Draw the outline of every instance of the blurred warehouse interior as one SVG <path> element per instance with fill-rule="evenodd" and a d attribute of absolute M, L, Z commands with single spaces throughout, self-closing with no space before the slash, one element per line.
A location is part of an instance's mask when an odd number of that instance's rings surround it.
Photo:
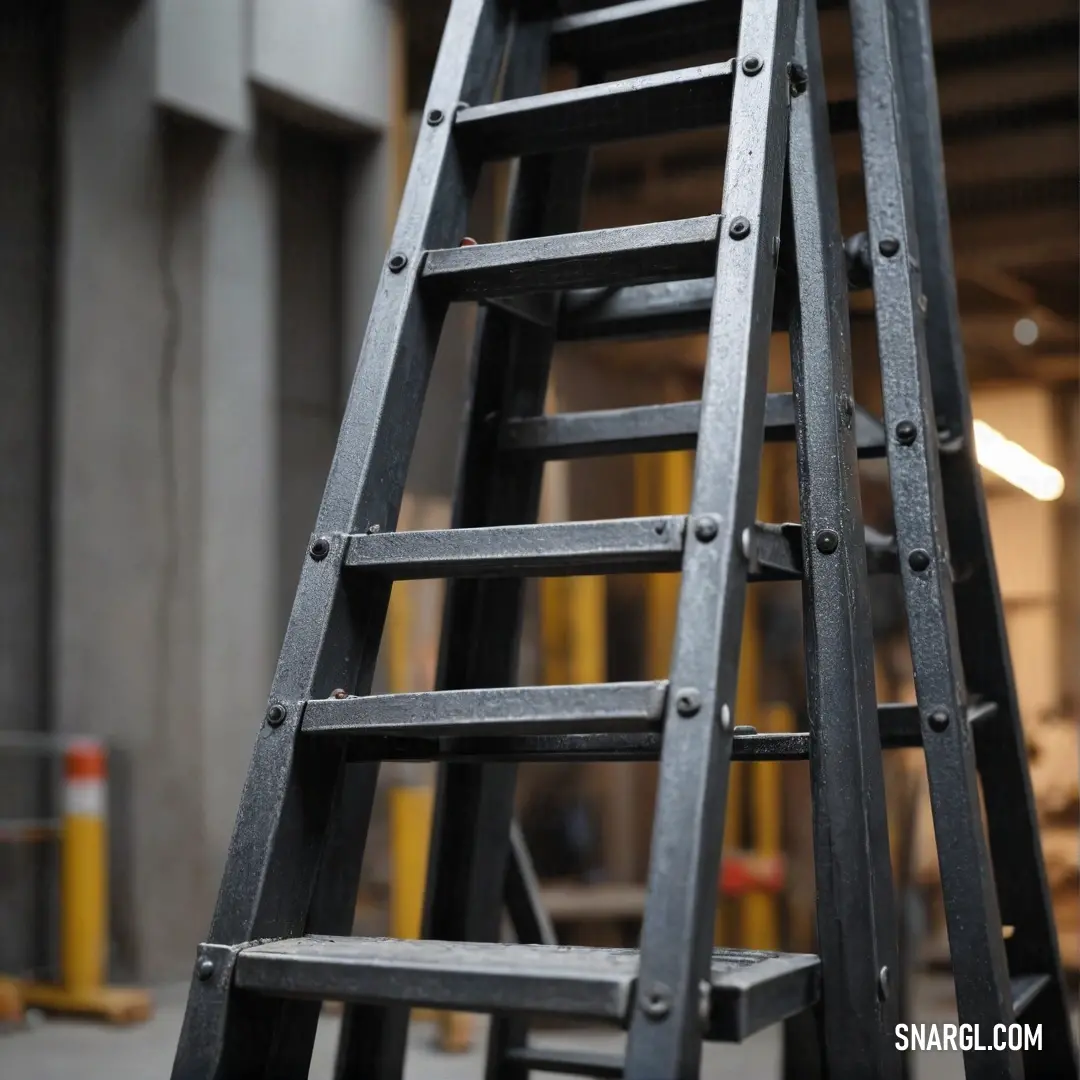
<path fill-rule="evenodd" d="M 0 403 L 0 735 L 0 962 L 0 972 L 47 977 L 56 973 L 59 902 L 55 838 L 17 825 L 56 817 L 55 760 L 14 749 L 23 734 L 101 736 L 109 748 L 110 960 L 114 978 L 153 982 L 184 977 L 209 918 L 243 780 L 386 246 L 447 7 L 442 0 L 320 0 L 317 18 L 304 0 L 109 0 L 0 5 Z M 990 516 L 1064 962 L 1080 969 L 1077 845 L 1080 583 L 1071 553 L 1080 545 L 1077 493 L 1080 180 L 1076 78 L 1078 15 L 1072 0 L 937 0 L 933 14 L 961 312 Z M 520 769 L 520 812 L 561 937 L 575 943 L 633 944 L 642 907 L 655 781 L 654 764 L 529 765 Z M 726 944 L 813 949 L 813 888 L 806 765 L 735 766 L 718 932 Z M 659 677 L 666 669 L 678 577 L 552 579 L 532 589 L 520 660 L 522 681 L 560 683 Z M 582 228 L 597 228 L 717 212 L 722 184 L 724 140 L 706 130 L 596 152 Z M 663 343 L 562 345 L 556 359 L 550 408 L 561 412 L 697 398 L 705 340 L 689 335 Z M 415 933 L 432 771 L 427 766 L 387 766 L 357 911 L 364 932 Z M 544 521 L 686 512 L 692 465 L 692 452 L 547 465 Z M 753 590 L 744 636 L 737 720 L 763 729 L 804 729 L 799 585 L 773 584 Z M 436 363 L 399 529 L 447 526 L 473 312 L 453 309 Z M 893 854 L 919 962 L 947 961 L 920 750 L 887 759 Z M 845 7 L 822 0 L 822 26 L 845 236 L 865 228 L 850 54 Z M 395 584 L 381 689 L 431 689 L 438 646 L 440 583 Z M 875 583 L 879 700 L 914 700 L 902 607 L 887 583 Z M 798 520 L 793 446 L 766 446 L 759 517 Z M 872 312 L 851 298 L 857 401 L 880 412 Z M 484 174 L 470 236 L 497 240 L 508 171 L 500 166 Z M 888 533 L 885 463 L 863 464 L 866 521 Z M 786 338 L 775 337 L 770 390 L 790 389 Z"/>

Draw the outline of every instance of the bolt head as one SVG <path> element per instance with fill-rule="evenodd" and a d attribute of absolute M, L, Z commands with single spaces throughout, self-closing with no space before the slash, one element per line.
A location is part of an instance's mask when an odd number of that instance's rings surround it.
<path fill-rule="evenodd" d="M 891 237 L 885 237 L 879 243 L 879 250 L 882 255 L 886 257 L 892 257 L 899 253 L 900 247 L 900 243 L 898 239 Z"/>
<path fill-rule="evenodd" d="M 832 554 L 837 550 L 840 540 L 838 533 L 834 530 L 830 529 L 825 529 L 818 532 L 815 538 L 816 549 L 823 554 Z"/>
<path fill-rule="evenodd" d="M 694 528 L 695 537 L 700 541 L 704 543 L 712 541 L 716 536 L 718 532 L 718 519 L 713 515 L 703 515 L 696 520 Z"/>
<path fill-rule="evenodd" d="M 388 267 L 392 273 L 400 273 L 405 267 L 408 261 L 407 257 L 404 253 L 398 252 L 392 254 L 388 262 Z"/>
<path fill-rule="evenodd" d="M 198 959 L 196 965 L 196 972 L 197 978 L 201 981 L 206 981 L 210 979 L 214 972 L 214 962 L 209 956 L 203 956 Z"/>
<path fill-rule="evenodd" d="M 438 109 L 431 109 L 427 116 L 427 123 L 431 126 L 437 126 L 441 124 L 444 118 L 444 114 L 442 110 Z"/>
<path fill-rule="evenodd" d="M 932 730 L 938 733 L 945 731 L 949 724 L 950 720 L 949 713 L 944 708 L 938 708 L 931 712 L 928 717 L 928 723 Z"/>
<path fill-rule="evenodd" d="M 373 535 L 379 533 L 382 527 L 378 524 L 373 524 L 368 526 L 367 530 L 366 530 L 369 535 Z"/>
<path fill-rule="evenodd" d="M 274 703 L 268 709 L 266 715 L 266 722 L 272 727 L 276 727 L 283 723 L 287 715 L 287 709 L 281 703 Z"/>
<path fill-rule="evenodd" d="M 644 1014 L 649 1018 L 655 1020 L 661 1019 L 669 1013 L 671 1001 L 671 990 L 663 983 L 654 983 L 647 992 L 643 992 L 640 998 L 640 1006 Z"/>
<path fill-rule="evenodd" d="M 696 715 L 701 709 L 701 695 L 696 688 L 690 687 L 679 690 L 676 696 L 676 711 L 680 716 L 689 717 Z"/>
<path fill-rule="evenodd" d="M 763 65 L 762 59 L 754 54 L 745 58 L 742 63 L 742 69 L 744 73 L 749 76 L 754 76 L 761 72 Z"/>
<path fill-rule="evenodd" d="M 808 83 L 808 75 L 806 69 L 802 64 L 793 61 L 788 64 L 788 75 L 791 88 L 791 92 L 793 96 L 798 96 L 807 90 Z"/>
<path fill-rule="evenodd" d="M 890 974 L 887 966 L 883 966 L 880 970 L 878 978 L 877 987 L 879 999 L 883 1002 L 887 1000 L 890 990 Z"/>
<path fill-rule="evenodd" d="M 741 215 L 732 220 L 729 229 L 729 236 L 735 240 L 742 240 L 749 236 L 751 229 L 750 221 Z"/>
<path fill-rule="evenodd" d="M 910 552 L 908 559 L 909 565 L 911 569 L 917 572 L 922 572 L 926 570 L 930 567 L 931 561 L 930 555 L 925 549 L 917 548 Z"/>
<path fill-rule="evenodd" d="M 309 552 L 313 560 L 318 561 L 325 559 L 330 550 L 330 542 L 328 538 L 324 537 L 319 537 L 313 541 L 310 547 Z"/>
<path fill-rule="evenodd" d="M 917 436 L 917 428 L 914 422 L 907 420 L 903 420 L 896 424 L 895 430 L 896 438 L 903 445 L 911 445 L 915 440 Z"/>

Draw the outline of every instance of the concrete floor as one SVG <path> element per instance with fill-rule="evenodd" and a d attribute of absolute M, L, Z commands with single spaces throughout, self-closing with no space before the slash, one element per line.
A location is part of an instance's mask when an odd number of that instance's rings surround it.
<path fill-rule="evenodd" d="M 14 1080 L 165 1080 L 169 1073 L 182 1016 L 186 986 L 165 987 L 156 994 L 156 1015 L 149 1023 L 129 1028 L 113 1028 L 73 1020 L 47 1019 L 28 1029 L 0 1035 L 0 1079 Z M 723 1077 L 770 1080 L 778 1076 L 780 1053 L 779 1029 L 769 1029 L 740 1045 L 706 1045 L 701 1080 L 719 1080 Z M 482 1075 L 483 1038 L 477 1038 L 471 1054 L 445 1055 L 432 1048 L 433 1030 L 429 1025 L 414 1023 L 405 1080 L 478 1080 Z M 945 1021 L 956 1018 L 949 981 L 937 978 L 921 980 L 916 997 L 918 1021 Z M 622 1035 L 601 1031 L 578 1031 L 563 1033 L 546 1032 L 534 1037 L 537 1043 L 577 1047 L 581 1049 L 616 1051 L 622 1045 Z M 962 1080 L 963 1072 L 959 1053 L 926 1053 L 918 1055 L 915 1080 Z M 330 1077 L 338 1027 L 338 1017 L 326 1014 L 320 1026 L 310 1080 L 326 1080 Z"/>

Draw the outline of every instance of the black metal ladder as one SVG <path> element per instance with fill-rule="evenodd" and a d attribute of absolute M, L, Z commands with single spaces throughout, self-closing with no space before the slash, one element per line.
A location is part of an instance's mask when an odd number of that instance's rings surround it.
<path fill-rule="evenodd" d="M 926 741 L 953 944 L 974 950 L 956 966 L 961 1018 L 988 1024 L 1011 1017 L 1019 989 L 1048 1028 L 1057 1064 L 1071 1060 L 1060 978 L 985 529 L 965 547 L 979 591 L 956 592 L 960 626 L 984 644 L 996 615 L 998 657 L 966 656 L 972 686 L 998 708 L 963 698 L 945 564 L 939 485 L 981 509 L 960 356 L 939 343 L 927 369 L 921 314 L 903 253 L 918 242 L 946 253 L 924 285 L 950 334 L 956 331 L 936 124 L 906 132 L 863 83 L 890 76 L 897 34 L 887 0 L 853 0 L 870 216 L 871 271 L 881 320 L 888 432 L 852 402 L 845 273 L 814 4 L 785 0 L 643 0 L 565 15 L 486 0 L 453 0 L 399 217 L 254 755 L 209 936 L 199 950 L 173 1079 L 306 1077 L 322 1000 L 346 1001 L 336 1077 L 400 1078 L 410 1005 L 493 1013 L 487 1076 L 515 1080 L 543 1070 L 653 1080 L 697 1077 L 703 1039 L 738 1039 L 809 1008 L 817 1012 L 824 1065 L 831 1077 L 898 1077 L 895 930 L 880 749 Z M 540 907 L 526 850 L 512 822 L 516 761 L 659 758 L 660 780 L 641 950 L 559 948 Z M 713 949 L 713 918 L 730 760 L 809 758 L 812 774 L 820 956 Z M 677 631 L 668 681 L 569 687 L 513 687 L 526 576 L 681 570 Z M 728 127 L 721 215 L 576 233 L 592 144 L 704 125 Z M 380 761 L 441 761 L 423 941 L 361 939 L 349 933 Z M 701 402 L 545 417 L 542 413 L 552 353 L 558 340 L 674 333 L 708 331 L 708 356 Z M 451 530 L 394 532 L 421 403 L 448 304 L 479 300 L 470 408 Z M 732 713 L 746 582 L 803 580 L 810 731 L 776 736 L 739 731 Z M 693 500 L 688 516 L 539 525 L 535 523 L 545 460 L 696 446 Z M 449 578 L 436 692 L 370 695 L 392 580 Z M 978 716 L 1000 752 L 992 760 L 1007 800 L 1026 793 L 1029 817 L 1002 825 L 1002 804 L 987 798 L 992 839 L 1019 836 L 1018 855 L 993 855 L 1031 882 L 999 881 L 1003 907 L 1030 918 L 1007 967 L 978 818 L 949 822 L 951 799 L 975 806 L 968 730 Z M 876 705 L 866 573 L 899 571 L 904 575 L 919 682 L 919 707 Z M 528 1043 L 527 1016 L 543 1012 L 590 1017 L 629 1029 L 624 1059 L 551 1052 Z M 802 522 L 798 526 L 753 521 L 762 439 L 796 440 Z M 505 243 L 459 246 L 481 163 L 519 157 Z M 898 542 L 863 529 L 856 458 L 888 453 L 897 501 Z M 897 94 L 924 81 L 925 5 L 905 6 Z M 793 394 L 765 393 L 773 323 L 790 332 Z M 605 74 L 700 53 L 703 41 L 733 56 L 727 61 L 608 82 Z M 961 447 L 938 468 L 936 443 L 922 438 L 939 399 Z M 578 67 L 577 89 L 541 94 L 551 60 Z M 1015 1054 L 971 1057 L 979 1076 L 1020 1076 Z M 518 942 L 498 942 L 503 904 L 511 911 Z M 971 879 L 979 883 L 981 930 L 970 925 Z M 923 675 L 925 648 L 954 682 Z M 921 177 L 914 205 L 905 138 Z M 897 204 L 887 185 L 907 184 Z"/>

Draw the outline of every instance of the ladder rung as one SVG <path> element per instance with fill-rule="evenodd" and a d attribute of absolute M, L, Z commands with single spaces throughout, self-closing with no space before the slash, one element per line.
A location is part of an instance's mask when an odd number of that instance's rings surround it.
<path fill-rule="evenodd" d="M 667 516 L 564 523 L 500 526 L 470 529 L 426 530 L 351 535 L 345 564 L 353 569 L 386 574 L 396 580 L 453 577 L 560 576 L 677 570 L 681 567 L 685 517 Z"/>
<path fill-rule="evenodd" d="M 1024 1013 L 1038 995 L 1050 982 L 1050 976 L 1046 974 L 1014 976 L 1010 980 L 1010 986 L 1014 1015 L 1017 1019 Z"/>
<path fill-rule="evenodd" d="M 424 284 L 455 300 L 478 299 L 566 289 L 624 285 L 698 278 L 714 270 L 719 217 L 714 215 L 640 225 L 427 251 L 423 272 Z"/>
<path fill-rule="evenodd" d="M 638 963 L 637 950 L 534 945 L 311 936 L 256 944 L 240 950 L 235 962 L 234 985 L 239 990 L 292 998 L 404 1004 L 462 1011 L 539 1013 L 585 1017 L 626 1025 L 634 1005 Z M 738 1040 L 813 1005 L 818 998 L 820 962 L 817 956 L 716 949 L 712 958 L 709 1038 Z"/>
<path fill-rule="evenodd" d="M 714 280 L 711 276 L 692 279 L 615 288 L 576 289 L 563 294 L 558 325 L 558 336 L 564 340 L 582 340 L 650 337 L 700 333 L 708 329 L 714 293 Z"/>
<path fill-rule="evenodd" d="M 561 686 L 546 686 L 453 690 L 311 700 L 306 703 L 301 727 L 306 733 L 401 734 L 432 738 L 458 735 L 531 733 L 535 735 L 561 732 L 642 731 L 658 725 L 662 719 L 667 685 L 665 681 Z"/>
<path fill-rule="evenodd" d="M 345 565 L 352 571 L 384 575 L 394 580 L 469 577 L 569 576 L 642 572 L 672 572 L 680 570 L 686 517 L 674 516 L 444 530 L 415 530 L 396 533 L 355 534 L 349 537 Z M 748 581 L 797 580 L 803 575 L 801 526 L 756 522 L 747 539 Z M 868 562 L 872 572 L 886 572 L 895 567 L 895 547 L 892 539 L 867 529 L 866 537 Z"/>
<path fill-rule="evenodd" d="M 717 125 L 726 120 L 730 108 L 733 63 L 728 61 L 587 86 L 463 109 L 455 117 L 455 134 L 465 150 L 486 160 L 558 151 L 615 140 Z"/>
<path fill-rule="evenodd" d="M 511 1063 L 525 1065 L 530 1072 L 564 1074 L 618 1080 L 624 1075 L 622 1055 L 617 1055 L 562 1048 L 529 1046 L 510 1048 L 504 1058 Z"/>
<path fill-rule="evenodd" d="M 564 460 L 625 453 L 638 453 L 690 449 L 696 447 L 700 412 L 700 401 L 667 404 L 536 417 L 510 419 L 503 426 L 500 437 L 501 448 L 508 451 L 533 454 L 548 460 Z M 791 393 L 768 394 L 765 413 L 765 441 L 793 441 L 795 436 L 794 403 Z M 855 431 L 860 457 L 879 457 L 885 454 L 884 430 L 882 424 L 860 407 L 856 406 Z"/>
<path fill-rule="evenodd" d="M 627 3 L 565 16 L 554 21 L 552 28 L 551 56 L 555 61 L 596 63 L 603 71 L 637 64 L 690 56 L 703 51 L 703 45 L 713 49 L 736 48 L 740 7 L 722 0 L 634 0 Z"/>
<path fill-rule="evenodd" d="M 495 762 L 650 761 L 659 759 L 663 734 L 658 730 L 629 731 L 630 724 L 620 723 L 620 730 L 594 733 L 499 735 L 462 733 L 440 737 L 447 729 L 433 730 L 430 737 L 416 736 L 402 722 L 392 721 L 393 734 L 387 739 L 384 725 L 372 727 L 375 737 L 365 740 L 359 724 L 342 725 L 333 708 L 323 709 L 327 702 L 308 702 L 304 730 L 350 731 L 359 736 L 350 745 L 350 760 Z M 736 728 L 732 743 L 732 761 L 805 761 L 809 754 L 809 735 L 805 732 L 740 733 Z M 877 711 L 883 749 L 895 749 L 922 745 L 918 706 L 906 704 L 882 704 Z M 621 684 L 629 686 L 663 687 L 658 699 L 650 704 L 655 711 L 636 714 L 640 727 L 659 727 L 667 682 L 656 684 Z M 603 691 L 602 685 L 556 689 Z M 546 694 L 551 688 L 526 688 Z M 482 721 L 473 723 L 469 730 L 474 732 Z M 400 695 L 411 698 L 433 695 Z M 512 694 L 524 692 L 520 690 L 503 691 Z M 309 723 L 309 715 L 317 719 Z"/>

